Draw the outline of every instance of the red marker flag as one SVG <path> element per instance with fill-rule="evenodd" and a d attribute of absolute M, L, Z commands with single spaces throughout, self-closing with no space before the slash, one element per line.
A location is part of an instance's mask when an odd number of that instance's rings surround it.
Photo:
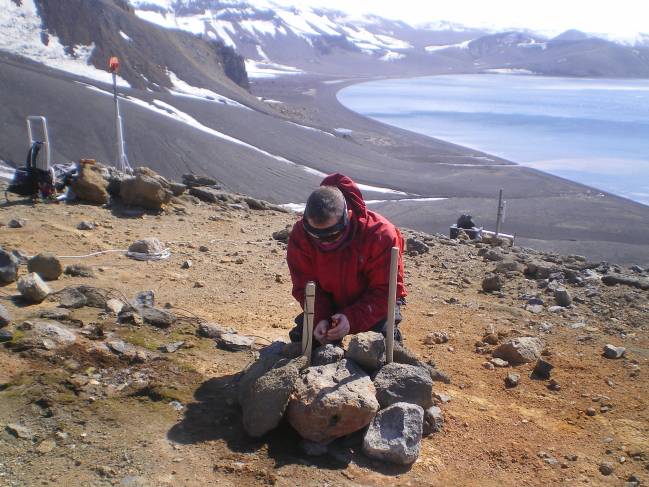
<path fill-rule="evenodd" d="M 109 72 L 114 73 L 118 72 L 120 66 L 119 59 L 114 56 L 109 59 Z"/>

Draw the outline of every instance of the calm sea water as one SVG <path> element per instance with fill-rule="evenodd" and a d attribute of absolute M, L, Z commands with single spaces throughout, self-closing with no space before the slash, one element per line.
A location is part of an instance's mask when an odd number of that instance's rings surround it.
<path fill-rule="evenodd" d="M 649 205 L 649 80 L 629 80 L 554 78 L 514 75 L 450 75 L 411 79 L 375 81 L 351 86 L 341 91 L 338 96 L 341 103 L 355 111 L 386 123 L 479 150 L 626 197 Z"/>

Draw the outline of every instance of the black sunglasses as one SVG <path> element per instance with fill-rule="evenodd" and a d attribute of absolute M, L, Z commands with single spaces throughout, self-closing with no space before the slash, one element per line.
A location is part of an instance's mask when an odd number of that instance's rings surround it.
<path fill-rule="evenodd" d="M 338 222 L 332 226 L 322 229 L 312 227 L 308 222 L 306 216 L 303 219 L 303 225 L 306 232 L 314 238 L 325 243 L 334 241 L 339 238 L 342 233 L 346 228 L 349 222 L 349 217 L 346 204 L 345 205 L 344 210 Z"/>

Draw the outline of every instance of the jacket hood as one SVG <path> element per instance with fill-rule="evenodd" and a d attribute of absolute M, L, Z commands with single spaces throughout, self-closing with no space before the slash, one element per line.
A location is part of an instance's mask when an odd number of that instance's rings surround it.
<path fill-rule="evenodd" d="M 321 186 L 335 186 L 342 192 L 347 202 L 348 207 L 356 216 L 365 218 L 367 215 L 367 207 L 360 190 L 354 181 L 350 178 L 339 173 L 335 173 L 325 177 L 321 183 Z"/>

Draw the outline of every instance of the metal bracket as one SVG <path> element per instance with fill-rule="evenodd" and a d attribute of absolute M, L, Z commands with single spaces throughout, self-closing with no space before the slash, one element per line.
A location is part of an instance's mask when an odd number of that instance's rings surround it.
<path fill-rule="evenodd" d="M 46 116 L 28 116 L 26 119 L 30 148 L 36 140 L 33 135 L 34 133 L 32 126 L 32 122 L 41 122 L 41 127 L 43 134 L 43 140 L 37 140 L 45 145 L 45 155 L 46 167 L 38 167 L 40 170 L 49 171 L 51 164 L 51 149 L 48 128 Z"/>

